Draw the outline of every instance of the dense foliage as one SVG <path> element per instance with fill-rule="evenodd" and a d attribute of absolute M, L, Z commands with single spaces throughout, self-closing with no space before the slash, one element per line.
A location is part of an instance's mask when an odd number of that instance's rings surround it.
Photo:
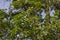
<path fill-rule="evenodd" d="M 24 40 L 22 39 L 30 40 L 28 39 L 33 40 L 60 40 L 60 1 L 58 0 L 13 0 L 12 4 L 10 5 L 14 7 L 13 9 L 11 8 L 9 8 L 9 13 L 8 14 L 6 13 L 2 10 L 0 10 L 0 39 L 5 40 Z M 54 16 L 50 16 L 50 13 L 49 8 L 50 8 L 52 12 L 53 8 L 55 11 Z M 44 9 L 45 11 L 46 16 L 43 18 L 42 17 L 41 13 Z M 17 11 L 14 11 L 15 10 Z"/>

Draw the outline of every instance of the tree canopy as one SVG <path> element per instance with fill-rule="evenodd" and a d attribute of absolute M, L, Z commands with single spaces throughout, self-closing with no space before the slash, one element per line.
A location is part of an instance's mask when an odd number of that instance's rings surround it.
<path fill-rule="evenodd" d="M 9 9 L 9 13 L 7 13 L 2 10 L 0 10 L 0 39 L 5 40 L 24 40 L 22 39 L 30 40 L 28 39 L 33 40 L 60 40 L 60 1 L 58 0 L 13 0 L 10 6 L 13 6 L 13 8 L 10 7 Z M 42 17 L 41 13 L 44 9 L 45 11 L 46 16 L 43 18 Z M 50 16 L 50 11 L 51 11 L 54 10 L 55 11 L 54 16 Z M 15 10 L 17 11 L 14 11 Z"/>

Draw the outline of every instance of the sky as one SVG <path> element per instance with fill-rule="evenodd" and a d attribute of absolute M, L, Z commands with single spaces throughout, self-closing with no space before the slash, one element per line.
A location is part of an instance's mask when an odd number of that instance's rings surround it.
<path fill-rule="evenodd" d="M 10 4 L 12 0 L 0 0 L 0 9 L 8 9 Z"/>
<path fill-rule="evenodd" d="M 8 13 L 10 4 L 12 1 L 13 0 L 0 0 L 0 9 L 8 9 L 4 11 L 6 11 L 6 13 Z"/>

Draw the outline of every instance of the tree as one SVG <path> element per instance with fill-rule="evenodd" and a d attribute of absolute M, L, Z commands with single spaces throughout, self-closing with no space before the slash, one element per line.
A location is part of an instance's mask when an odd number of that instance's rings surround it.
<path fill-rule="evenodd" d="M 12 4 L 10 5 L 15 7 L 14 8 L 12 11 L 11 8 L 9 14 L 7 14 L 4 12 L 0 10 L 0 15 L 1 13 L 0 18 L 0 36 L 2 40 L 16 40 L 14 39 L 19 40 L 27 39 L 26 40 L 30 39 L 31 40 L 31 39 L 34 40 L 60 40 L 60 18 L 59 14 L 60 16 L 59 12 L 60 14 L 60 9 L 59 5 L 60 1 L 55 0 L 58 2 L 56 2 L 53 0 L 13 0 Z M 55 9 L 55 13 L 53 17 L 50 16 L 49 8 L 49 6 L 52 11 L 52 8 Z M 42 18 L 42 14 L 41 16 L 42 9 L 44 9 L 46 14 L 45 18 L 43 20 Z M 18 10 L 18 12 L 11 12 L 14 10 Z M 56 5 L 56 4 L 58 4 L 58 9 Z M 4 22 L 5 17 L 6 19 Z"/>

